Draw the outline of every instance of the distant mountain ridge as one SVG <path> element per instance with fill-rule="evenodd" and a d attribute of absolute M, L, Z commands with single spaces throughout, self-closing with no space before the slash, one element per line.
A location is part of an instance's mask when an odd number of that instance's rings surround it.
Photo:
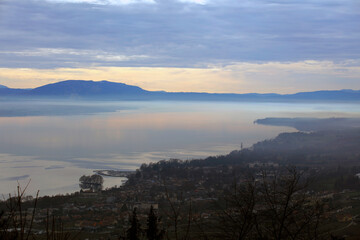
<path fill-rule="evenodd" d="M 293 98 L 310 98 L 312 99 L 341 98 L 345 100 L 348 99 L 350 100 L 356 98 L 354 99 L 359 99 L 360 91 L 360 90 L 354 90 L 345 89 L 341 90 L 326 90 L 310 92 L 300 92 L 295 94 L 287 95 Z"/>
<path fill-rule="evenodd" d="M 121 94 L 130 95 L 143 94 L 148 92 L 136 86 L 127 85 L 123 83 L 117 83 L 106 81 L 95 82 L 95 81 L 72 80 L 64 81 L 46 85 L 30 90 L 29 94 L 34 95 L 77 95 L 81 96 L 96 95 L 116 95 Z"/>
<path fill-rule="evenodd" d="M 211 101 L 261 101 L 259 102 L 270 101 L 280 102 L 289 101 L 300 101 L 304 102 L 309 101 L 360 101 L 360 90 L 341 90 L 305 92 L 301 92 L 293 94 L 280 94 L 272 93 L 262 94 L 256 93 L 240 94 L 218 93 L 177 92 L 152 91 L 148 91 L 136 86 L 106 81 L 67 80 L 42 86 L 32 89 L 16 89 L 0 87 L 0 97 L 23 97 L 30 98 L 34 97 L 39 98 L 45 97 L 64 98 L 104 99 L 125 100 L 172 100 Z"/>
<path fill-rule="evenodd" d="M 5 86 L 0 84 L 0 89 L 6 89 L 9 88 Z"/>

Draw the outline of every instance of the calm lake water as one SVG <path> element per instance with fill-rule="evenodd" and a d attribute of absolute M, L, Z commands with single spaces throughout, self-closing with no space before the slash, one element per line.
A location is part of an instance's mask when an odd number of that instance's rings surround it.
<path fill-rule="evenodd" d="M 38 188 L 41 195 L 51 195 L 79 191 L 78 180 L 81 175 L 89 174 L 98 169 L 134 170 L 142 164 L 172 158 L 186 159 L 203 158 L 208 156 L 226 154 L 233 150 L 240 148 L 241 143 L 246 147 L 250 147 L 255 142 L 275 137 L 282 132 L 297 131 L 288 127 L 281 127 L 254 125 L 253 121 L 260 118 L 273 117 L 360 117 L 360 104 L 284 103 L 183 102 L 64 102 L 52 101 L 44 102 L 36 101 L 26 102 L 18 101 L 14 102 L 0 101 L 0 194 L 14 193 L 18 181 L 23 187 L 31 179 L 27 193 L 33 195 Z M 105 179 L 105 187 L 120 185 L 122 178 L 109 178 Z"/>

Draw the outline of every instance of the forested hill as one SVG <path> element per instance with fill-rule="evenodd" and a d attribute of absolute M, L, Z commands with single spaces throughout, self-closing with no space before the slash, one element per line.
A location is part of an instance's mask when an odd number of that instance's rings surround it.
<path fill-rule="evenodd" d="M 360 128 L 353 128 L 350 129 L 318 131 L 309 133 L 300 132 L 288 133 L 283 133 L 272 139 L 259 142 L 253 145 L 250 149 L 246 149 L 241 151 L 234 151 L 228 155 L 216 158 L 218 162 L 228 163 L 245 162 L 253 162 L 257 161 L 262 162 L 274 162 L 286 164 L 344 164 L 348 163 L 360 164 Z M 213 158 L 210 157 L 206 160 L 208 161 Z"/>
<path fill-rule="evenodd" d="M 233 165 L 247 165 L 254 162 L 265 163 L 275 163 L 287 165 L 291 164 L 298 165 L 317 165 L 321 166 L 330 165 L 360 165 L 360 128 L 353 128 L 355 129 L 321 131 L 309 133 L 298 132 L 292 133 L 283 133 L 279 135 L 274 139 L 262 141 L 255 144 L 250 149 L 236 150 L 227 155 L 210 157 L 203 159 L 197 159 L 184 161 L 178 160 L 165 160 L 147 165 L 142 165 L 141 170 L 146 171 L 151 169 L 165 172 L 171 169 L 175 169 L 191 167 L 205 167 Z"/>

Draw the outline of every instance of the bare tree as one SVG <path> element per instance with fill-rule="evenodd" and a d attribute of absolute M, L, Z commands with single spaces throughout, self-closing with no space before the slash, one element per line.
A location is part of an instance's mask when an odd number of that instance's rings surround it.
<path fill-rule="evenodd" d="M 280 240 L 281 239 L 319 239 L 318 229 L 322 214 L 322 204 L 307 193 L 307 190 L 309 182 L 303 177 L 303 173 L 299 172 L 296 168 L 292 167 L 270 176 L 264 171 L 262 175 L 262 181 L 259 187 L 259 206 L 262 206 L 257 213 L 257 233 L 261 239 L 267 238 Z"/>
<path fill-rule="evenodd" d="M 251 236 L 253 228 L 255 224 L 256 220 L 256 215 L 254 211 L 256 200 L 256 190 L 254 181 L 251 180 L 240 186 L 234 180 L 234 185 L 232 190 L 225 196 L 224 200 L 223 207 L 220 207 L 221 211 L 219 215 L 219 223 L 217 223 L 214 229 L 218 229 L 218 233 L 214 235 L 218 238 L 233 239 L 247 239 Z"/>
<path fill-rule="evenodd" d="M 6 207 L 6 211 L 3 212 L 0 217 L 1 226 L 0 233 L 0 239 L 5 239 L 3 240 L 11 239 L 28 240 L 32 235 L 32 231 L 38 197 L 39 191 L 37 193 L 34 202 L 32 211 L 31 212 L 23 210 L 23 205 L 22 203 L 25 196 L 25 192 L 30 182 L 30 180 L 23 190 L 20 185 L 18 185 L 16 194 L 15 196 L 9 195 L 8 199 L 5 200 Z"/>
<path fill-rule="evenodd" d="M 272 239 L 276 240 L 285 239 L 320 239 L 318 231 L 322 213 L 322 203 L 307 193 L 308 182 L 303 175 L 295 168 L 288 168 L 275 173 L 269 174 L 265 171 L 262 172 L 262 178 L 257 181 L 254 179 L 246 181 L 239 185 L 234 184 L 234 189 L 225 196 L 225 205 L 219 215 L 217 225 L 220 230 L 216 238 L 229 239 Z"/>
<path fill-rule="evenodd" d="M 165 184 L 164 185 L 166 198 L 170 206 L 170 210 L 166 215 L 171 219 L 172 223 L 173 224 L 169 225 L 167 230 L 166 233 L 167 239 L 184 240 L 190 239 L 190 232 L 192 225 L 192 204 L 191 199 L 188 204 L 183 200 L 181 195 L 176 197 L 181 199 L 181 200 L 176 202 L 171 199 L 167 188 Z M 169 237 L 169 235 L 172 231 L 173 232 L 174 236 Z M 185 223 L 183 220 L 184 218 L 186 221 Z M 188 209 L 185 209 L 187 205 Z M 173 229 L 171 229 L 171 225 L 172 225 Z"/>
<path fill-rule="evenodd" d="M 24 208 L 25 193 L 30 181 L 29 181 L 23 190 L 20 185 L 18 185 L 16 195 L 12 196 L 10 193 L 8 198 L 4 200 L 6 206 L 6 210 L 0 213 L 0 240 L 27 240 L 31 239 L 33 240 L 39 238 L 33 232 L 33 227 L 38 199 L 39 192 L 38 190 L 35 198 L 34 198 L 32 207 L 30 210 L 32 211 L 26 211 Z M 55 217 L 50 217 L 48 213 L 46 221 L 46 240 L 68 240 L 77 239 L 79 233 L 75 234 L 71 234 L 64 231 L 63 225 L 58 221 L 56 221 Z"/>

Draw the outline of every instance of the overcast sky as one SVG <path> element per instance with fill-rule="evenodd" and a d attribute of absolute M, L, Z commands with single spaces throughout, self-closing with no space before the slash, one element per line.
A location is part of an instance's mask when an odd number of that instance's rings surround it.
<path fill-rule="evenodd" d="M 0 0 L 0 84 L 12 87 L 34 87 L 52 82 L 70 79 L 99 80 L 103 79 L 137 85 L 149 90 L 223 92 L 270 92 L 287 93 L 325 89 L 360 89 L 360 1 L 356 0 Z"/>

